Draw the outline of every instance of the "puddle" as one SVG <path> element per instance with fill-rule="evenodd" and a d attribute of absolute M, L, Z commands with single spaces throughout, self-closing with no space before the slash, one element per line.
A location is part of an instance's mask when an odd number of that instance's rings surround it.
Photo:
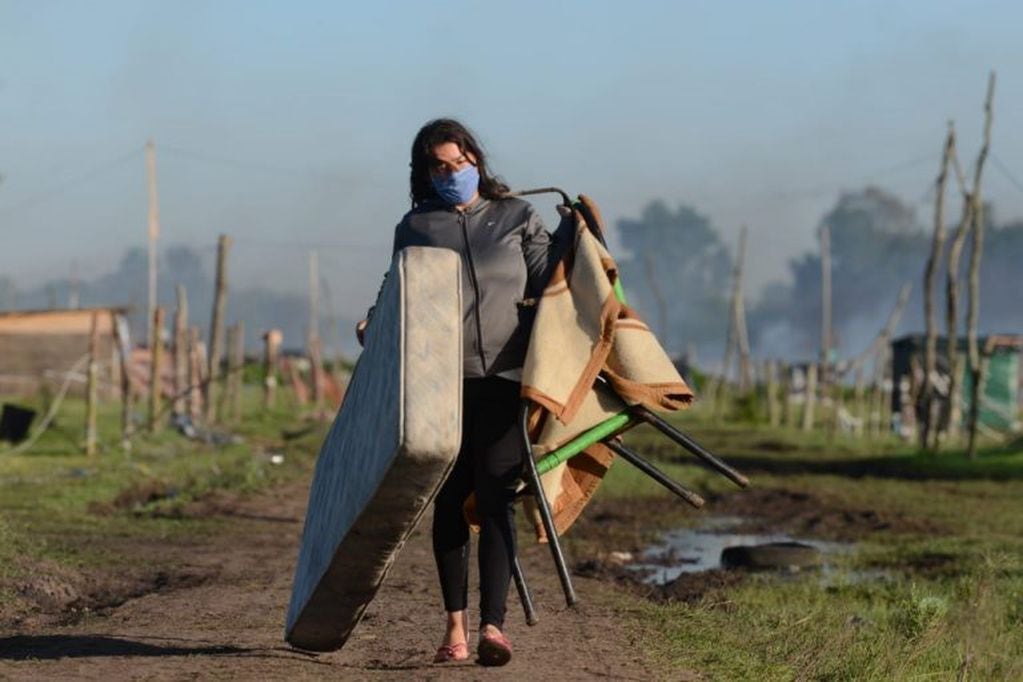
<path fill-rule="evenodd" d="M 721 561 L 721 552 L 726 548 L 735 546 L 782 542 L 799 542 L 819 549 L 825 559 L 820 572 L 830 576 L 831 572 L 826 560 L 827 556 L 851 551 L 852 544 L 797 538 L 784 534 L 747 534 L 728 531 L 742 526 L 746 520 L 738 517 L 710 517 L 700 527 L 680 529 L 666 533 L 660 542 L 645 550 L 630 567 L 645 574 L 644 582 L 655 585 L 664 585 L 673 581 L 683 574 L 696 573 L 723 568 Z M 848 580 L 857 578 L 848 572 L 843 572 L 843 577 Z"/>

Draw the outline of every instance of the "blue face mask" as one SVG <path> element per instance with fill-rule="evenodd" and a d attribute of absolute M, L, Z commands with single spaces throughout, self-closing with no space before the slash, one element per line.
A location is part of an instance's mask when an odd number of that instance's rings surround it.
<path fill-rule="evenodd" d="M 458 205 L 467 204 L 477 192 L 480 178 L 478 167 L 471 165 L 457 172 L 440 176 L 431 175 L 431 179 L 434 189 L 442 200 L 450 205 Z"/>

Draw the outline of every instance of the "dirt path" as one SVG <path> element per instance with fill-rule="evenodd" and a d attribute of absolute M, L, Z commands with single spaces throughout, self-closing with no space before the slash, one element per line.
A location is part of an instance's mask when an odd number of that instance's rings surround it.
<path fill-rule="evenodd" d="M 614 586 L 580 577 L 576 581 L 582 604 L 567 611 L 545 547 L 532 544 L 523 549 L 523 567 L 537 602 L 540 624 L 527 628 L 513 590 L 509 603 L 508 632 L 517 650 L 512 662 L 503 669 L 484 669 L 473 664 L 434 666 L 429 663 L 440 634 L 441 613 L 428 532 L 429 521 L 422 524 L 406 547 L 356 633 L 341 652 L 313 657 L 286 647 L 281 635 L 306 497 L 304 486 L 287 486 L 232 506 L 224 533 L 185 545 L 137 546 L 138 562 L 145 563 L 154 556 L 174 570 L 153 584 L 151 592 L 132 598 L 115 608 L 79 617 L 70 625 L 55 624 L 60 618 L 30 618 L 0 636 L 0 678 L 13 680 L 64 679 L 458 679 L 601 678 L 647 680 L 661 676 L 645 665 L 640 643 L 630 642 L 614 612 Z"/>

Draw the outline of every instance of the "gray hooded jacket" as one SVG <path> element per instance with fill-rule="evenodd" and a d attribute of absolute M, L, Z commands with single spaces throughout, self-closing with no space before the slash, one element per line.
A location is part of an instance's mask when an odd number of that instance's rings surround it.
<path fill-rule="evenodd" d="M 462 262 L 464 378 L 476 378 L 490 376 L 522 366 L 535 313 L 536 302 L 548 280 L 559 251 L 537 213 L 529 203 L 518 198 L 486 199 L 481 197 L 463 212 L 438 202 L 426 202 L 407 213 L 396 227 L 392 255 L 409 245 L 447 248 L 459 252 Z M 372 308 L 367 317 L 371 320 Z"/>

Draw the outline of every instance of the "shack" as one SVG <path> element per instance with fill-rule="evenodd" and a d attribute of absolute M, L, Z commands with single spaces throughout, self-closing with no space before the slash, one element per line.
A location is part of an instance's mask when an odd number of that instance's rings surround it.
<path fill-rule="evenodd" d="M 1020 352 L 1023 347 L 1023 335 L 988 335 L 977 340 L 988 365 L 980 402 L 979 424 L 982 429 L 1003 433 L 1019 431 L 1021 427 L 1019 418 L 1020 406 Z M 916 421 L 913 397 L 922 383 L 923 378 L 925 337 L 922 333 L 900 337 L 892 342 L 892 374 L 893 380 L 892 405 L 893 415 L 898 415 L 900 423 L 907 427 Z M 937 376 L 933 377 L 942 405 L 942 422 L 946 424 L 949 413 L 948 402 L 949 368 L 946 337 L 939 337 L 937 345 Z M 957 398 L 964 421 L 970 406 L 972 388 L 966 338 L 959 338 L 957 345 L 963 371 Z"/>
<path fill-rule="evenodd" d="M 74 382 L 71 389 L 79 389 L 83 386 L 92 325 L 94 315 L 98 326 L 101 387 L 108 391 L 116 391 L 119 385 L 120 367 L 114 330 L 118 319 L 124 319 L 126 308 L 92 308 L 0 312 L 0 395 L 33 395 L 44 386 L 62 383 L 69 372 L 80 376 L 81 381 Z"/>

